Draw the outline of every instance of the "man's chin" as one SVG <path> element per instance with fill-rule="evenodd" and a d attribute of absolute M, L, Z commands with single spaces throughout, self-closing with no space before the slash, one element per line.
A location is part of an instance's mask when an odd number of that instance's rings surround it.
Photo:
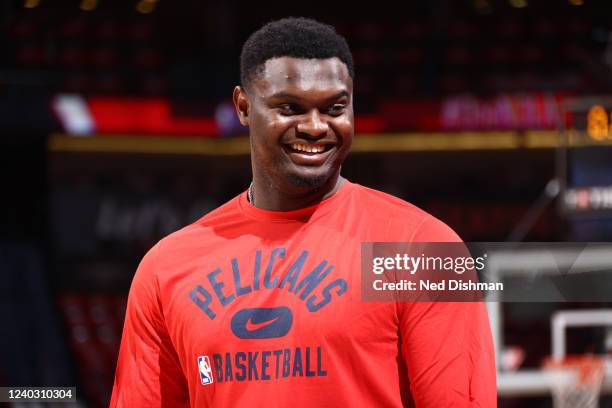
<path fill-rule="evenodd" d="M 301 188 L 306 188 L 317 189 L 323 187 L 330 178 L 330 174 L 314 174 L 312 175 L 291 173 L 287 175 L 288 180 L 296 187 Z"/>

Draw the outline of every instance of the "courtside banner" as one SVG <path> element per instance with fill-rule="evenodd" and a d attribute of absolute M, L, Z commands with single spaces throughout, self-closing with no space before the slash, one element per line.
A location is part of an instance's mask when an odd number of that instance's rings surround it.
<path fill-rule="evenodd" d="M 491 242 L 461 243 L 420 242 L 406 243 L 370 242 L 361 245 L 362 300 L 377 302 L 399 301 L 404 302 L 459 301 L 529 302 L 612 302 L 612 243 L 576 243 L 542 242 L 508 243 Z"/>

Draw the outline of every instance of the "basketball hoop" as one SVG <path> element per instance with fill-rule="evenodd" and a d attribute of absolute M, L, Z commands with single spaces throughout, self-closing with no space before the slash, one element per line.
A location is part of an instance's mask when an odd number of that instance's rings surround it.
<path fill-rule="evenodd" d="M 559 360 L 548 359 L 544 365 L 545 370 L 553 374 L 557 374 L 552 383 L 553 406 L 556 408 L 598 408 L 600 395 L 605 371 L 604 362 L 602 358 L 594 355 L 581 355 L 579 356 L 567 356 Z M 568 376 L 558 375 L 560 374 L 571 374 Z"/>

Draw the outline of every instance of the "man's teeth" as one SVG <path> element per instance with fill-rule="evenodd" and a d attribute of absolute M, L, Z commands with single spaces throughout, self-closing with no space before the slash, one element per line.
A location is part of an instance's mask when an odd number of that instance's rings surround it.
<path fill-rule="evenodd" d="M 296 150 L 297 151 L 302 151 L 312 153 L 320 153 L 324 151 L 325 150 L 324 146 L 311 146 L 299 144 L 293 144 L 291 145 L 292 149 Z"/>

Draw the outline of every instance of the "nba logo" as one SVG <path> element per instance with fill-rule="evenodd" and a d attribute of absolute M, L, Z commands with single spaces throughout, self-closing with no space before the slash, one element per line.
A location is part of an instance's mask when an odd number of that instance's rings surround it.
<path fill-rule="evenodd" d="M 201 383 L 204 385 L 208 385 L 213 383 L 213 374 L 211 368 L 210 361 L 208 356 L 198 356 L 198 366 Z"/>

